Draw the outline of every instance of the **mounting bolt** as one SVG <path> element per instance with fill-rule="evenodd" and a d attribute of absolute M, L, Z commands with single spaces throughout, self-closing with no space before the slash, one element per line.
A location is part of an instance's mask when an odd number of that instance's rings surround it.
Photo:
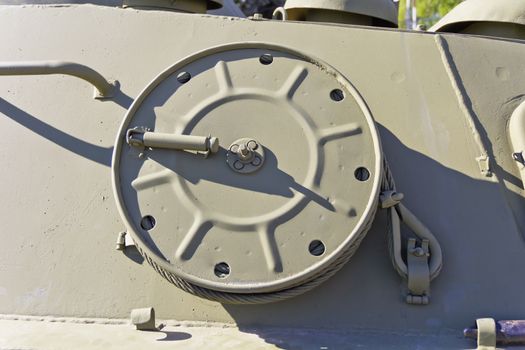
<path fill-rule="evenodd" d="M 234 165 L 233 165 L 235 169 L 240 170 L 244 168 L 244 164 L 241 162 L 237 160 L 238 161 L 235 161 Z"/>
<path fill-rule="evenodd" d="M 255 151 L 258 147 L 258 143 L 254 140 L 250 140 L 247 144 L 247 146 L 250 150 Z"/>
<path fill-rule="evenodd" d="M 417 257 L 421 257 L 425 255 L 425 253 L 424 249 L 420 247 L 417 247 L 412 250 L 411 254 Z"/>
<path fill-rule="evenodd" d="M 245 143 L 241 143 L 243 144 L 239 145 L 237 153 L 240 160 L 244 161 L 248 161 L 252 159 L 253 155 L 253 152 Z"/>

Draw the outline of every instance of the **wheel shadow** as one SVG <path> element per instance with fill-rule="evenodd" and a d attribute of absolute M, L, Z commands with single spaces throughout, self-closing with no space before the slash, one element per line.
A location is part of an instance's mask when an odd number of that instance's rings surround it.
<path fill-rule="evenodd" d="M 429 228 L 438 238 L 443 250 L 444 268 L 440 276 L 432 282 L 431 303 L 421 308 L 405 304 L 406 283 L 397 274 L 391 264 L 386 236 L 386 217 L 384 211 L 379 211 L 371 229 L 351 261 L 333 277 L 322 285 L 302 295 L 283 302 L 258 305 L 222 305 L 243 332 L 256 334 L 267 343 L 282 349 L 349 349 L 353 348 L 372 349 L 382 348 L 415 349 L 470 348 L 473 344 L 461 337 L 462 329 L 471 324 L 483 304 L 483 315 L 503 319 L 518 319 L 525 311 L 525 306 L 519 308 L 504 301 L 520 297 L 519 290 L 525 289 L 525 282 L 516 282 L 513 274 L 503 273 L 510 266 L 519 266 L 525 262 L 525 254 L 508 253 L 525 247 L 524 240 L 509 210 L 518 202 L 523 206 L 523 198 L 507 189 L 503 183 L 480 180 L 450 168 L 406 146 L 386 128 L 379 126 L 384 152 L 388 160 L 399 191 L 405 194 L 404 202 Z M 493 285 L 513 285 L 512 290 L 506 290 L 506 298 L 493 298 L 492 293 L 480 293 L 479 290 L 491 290 Z M 278 327 L 282 329 L 310 329 L 306 334 L 271 330 L 264 327 Z M 493 172 L 501 179 L 509 176 L 496 167 Z M 480 252 L 490 251 L 491 256 L 500 258 L 488 259 Z M 354 332 L 371 326 L 375 328 L 370 331 Z M 331 330 L 338 330 L 344 334 L 331 334 Z"/>

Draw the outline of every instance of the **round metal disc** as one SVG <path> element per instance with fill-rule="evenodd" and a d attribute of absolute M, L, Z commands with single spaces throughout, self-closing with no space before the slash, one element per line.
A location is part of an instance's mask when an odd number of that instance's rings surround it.
<path fill-rule="evenodd" d="M 354 242 L 374 213 L 380 185 L 381 167 L 381 151 L 375 126 L 365 103 L 347 80 L 326 64 L 287 49 L 263 44 L 235 44 L 207 50 L 186 58 L 158 76 L 135 101 L 122 124 L 115 148 L 113 162 L 113 183 L 120 212 L 137 245 L 162 268 L 197 285 L 226 292 L 247 293 L 270 292 L 303 283 L 331 263 Z M 153 132 L 218 137 L 221 145 L 219 152 L 206 157 L 194 152 L 163 149 L 136 149 L 125 142 L 126 131 L 133 128 L 148 128 Z M 264 163 L 254 173 L 235 172 L 228 163 L 227 155 L 232 144 L 241 139 L 256 140 L 264 149 Z"/>

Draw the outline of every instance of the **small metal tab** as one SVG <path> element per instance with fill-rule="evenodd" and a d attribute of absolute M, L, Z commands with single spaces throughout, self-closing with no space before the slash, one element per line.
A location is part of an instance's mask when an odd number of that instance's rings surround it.
<path fill-rule="evenodd" d="M 286 11 L 284 8 L 285 7 L 277 7 L 274 11 L 272 15 L 272 19 L 277 20 L 286 21 L 288 18 Z"/>
<path fill-rule="evenodd" d="M 157 329 L 155 326 L 155 312 L 153 307 L 146 308 L 134 309 L 131 312 L 131 322 L 135 325 L 137 330 L 150 331 L 156 331 Z"/>
<path fill-rule="evenodd" d="M 264 20 L 263 14 L 259 13 L 254 13 L 253 16 L 252 16 L 248 18 L 255 21 L 259 21 Z"/>
<path fill-rule="evenodd" d="M 492 176 L 492 172 L 490 166 L 490 159 L 488 156 L 484 155 L 483 156 L 477 157 L 476 160 L 478 163 L 479 168 L 482 174 L 488 177 L 490 177 Z"/>
<path fill-rule="evenodd" d="M 477 346 L 478 344 L 477 350 L 496 350 L 496 324 L 494 319 L 490 318 L 485 318 L 481 319 L 477 319 L 476 321 L 478 333 L 477 331 Z"/>
<path fill-rule="evenodd" d="M 407 255 L 408 283 L 409 293 L 407 296 L 406 300 L 408 304 L 425 305 L 430 301 L 428 297 L 430 289 L 430 273 L 428 261 L 429 255 L 429 241 L 425 239 L 421 241 L 421 246 L 416 246 L 416 239 L 410 238 L 407 245 Z"/>
<path fill-rule="evenodd" d="M 125 240 L 126 234 L 126 232 L 120 232 L 118 235 L 115 249 L 121 251 L 125 249 L 126 244 Z"/>

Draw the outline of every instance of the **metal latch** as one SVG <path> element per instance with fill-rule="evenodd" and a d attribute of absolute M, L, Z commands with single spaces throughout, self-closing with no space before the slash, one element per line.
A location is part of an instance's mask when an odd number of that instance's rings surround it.
<path fill-rule="evenodd" d="M 428 260 L 429 260 L 429 240 L 425 239 L 421 240 L 421 246 L 416 246 L 416 239 L 411 237 L 408 241 L 407 250 L 408 285 L 409 291 L 406 301 L 410 304 L 425 305 L 429 303 L 430 277 L 430 272 Z"/>
<path fill-rule="evenodd" d="M 199 136 L 176 134 L 160 133 L 138 128 L 128 129 L 126 136 L 126 140 L 129 145 L 142 148 L 146 147 L 178 150 L 198 152 L 202 152 L 207 157 L 211 153 L 217 153 L 219 149 L 219 138 L 208 136 L 207 137 Z"/>

